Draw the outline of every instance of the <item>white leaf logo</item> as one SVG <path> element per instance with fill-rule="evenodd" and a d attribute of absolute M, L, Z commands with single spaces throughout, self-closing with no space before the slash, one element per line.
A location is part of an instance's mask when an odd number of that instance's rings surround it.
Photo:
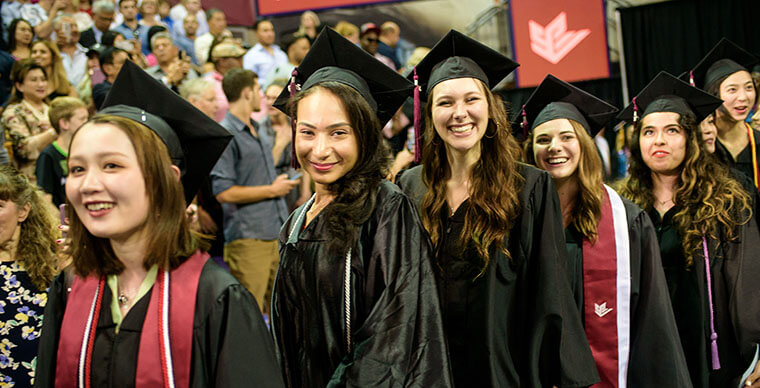
<path fill-rule="evenodd" d="M 563 11 L 547 25 L 543 26 L 533 20 L 529 20 L 529 29 L 532 51 L 553 64 L 557 64 L 584 39 L 591 33 L 591 29 L 584 29 L 576 31 L 567 31 L 567 14 Z"/>
<path fill-rule="evenodd" d="M 600 305 L 595 303 L 594 305 L 595 313 L 598 317 L 603 317 L 613 310 L 612 308 L 607 308 L 607 302 L 605 302 Z"/>

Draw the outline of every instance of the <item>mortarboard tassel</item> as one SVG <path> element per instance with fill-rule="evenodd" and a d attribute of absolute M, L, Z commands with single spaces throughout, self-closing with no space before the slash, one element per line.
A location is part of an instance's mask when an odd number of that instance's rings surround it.
<path fill-rule="evenodd" d="M 634 126 L 635 126 L 638 120 L 638 107 L 636 102 L 637 98 L 635 96 L 632 100 L 633 108 L 633 122 Z"/>
<path fill-rule="evenodd" d="M 522 121 L 521 125 L 523 133 L 523 139 L 527 139 L 528 128 L 528 124 L 527 115 L 525 109 L 525 104 L 523 104 L 521 109 Z"/>
<path fill-rule="evenodd" d="M 296 127 L 295 122 L 291 116 L 290 121 L 292 134 L 291 147 L 291 167 L 296 169 L 301 168 L 297 160 L 295 149 L 295 137 Z M 291 98 L 296 95 L 298 88 L 296 82 L 296 78 L 298 75 L 298 68 L 296 67 L 292 72 L 290 81 L 288 85 L 289 94 Z"/>
<path fill-rule="evenodd" d="M 712 370 L 718 370 L 721 368 L 719 358 L 718 347 L 717 342 L 718 336 L 715 331 L 714 322 L 714 312 L 712 291 L 711 284 L 711 274 L 709 260 L 709 256 L 705 234 L 703 233 L 702 237 L 707 285 L 710 313 L 710 326 L 711 354 Z"/>
<path fill-rule="evenodd" d="M 413 102 L 414 112 L 413 124 L 414 130 L 414 162 L 419 163 L 421 156 L 421 148 L 420 144 L 421 136 L 421 127 L 420 129 L 421 113 L 420 88 L 418 82 L 418 77 L 416 67 L 413 69 L 414 75 L 413 77 L 414 81 Z"/>
<path fill-rule="evenodd" d="M 690 70 L 689 73 L 689 82 L 691 85 L 692 86 L 696 87 L 695 83 L 694 78 L 693 70 Z"/>

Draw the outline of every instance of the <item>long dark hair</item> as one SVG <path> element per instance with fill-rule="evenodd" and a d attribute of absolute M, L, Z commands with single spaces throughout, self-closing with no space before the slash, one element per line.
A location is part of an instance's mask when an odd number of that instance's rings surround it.
<path fill-rule="evenodd" d="M 8 52 L 10 53 L 15 49 L 17 44 L 15 35 L 17 26 L 21 21 L 29 25 L 32 30 L 32 39 L 29 44 L 28 48 L 31 50 L 31 47 L 34 42 L 35 33 L 33 28 L 30 23 L 26 20 L 22 18 L 15 18 L 11 23 L 8 30 Z"/>
<path fill-rule="evenodd" d="M 736 180 L 732 179 L 730 171 L 716 159 L 715 154 L 705 153 L 702 137 L 692 112 L 680 116 L 678 124 L 686 134 L 685 158 L 679 167 L 679 179 L 675 192 L 675 204 L 680 207 L 672 219 L 681 238 L 687 267 L 692 266 L 694 254 L 700 250 L 703 234 L 721 242 L 731 241 L 736 237 L 734 229 L 739 225 L 746 223 L 752 217 L 751 197 Z M 629 171 L 630 176 L 620 187 L 620 193 L 644 209 L 649 209 L 654 206 L 653 185 L 651 171 L 642 158 L 639 138 L 643 122 L 642 118 L 634 128 Z"/>
<path fill-rule="evenodd" d="M 359 149 L 357 163 L 348 173 L 328 186 L 329 191 L 336 194 L 335 199 L 323 210 L 328 236 L 328 251 L 334 254 L 342 254 L 355 245 L 358 239 L 360 226 L 369 218 L 375 207 L 377 189 L 386 174 L 390 160 L 390 154 L 387 145 L 383 142 L 380 123 L 374 112 L 364 98 L 351 87 L 332 81 L 327 81 L 300 92 L 290 102 L 290 115 L 297 121 L 297 105 L 304 98 L 319 90 L 325 90 L 333 94 L 341 100 L 350 122 L 351 127 L 355 132 Z"/>
<path fill-rule="evenodd" d="M 465 215 L 465 223 L 460 240 L 461 246 L 465 247 L 472 243 L 484 262 L 483 272 L 489 264 L 489 248 L 494 247 L 511 258 L 506 245 L 506 240 L 513 223 L 520 211 L 519 195 L 525 179 L 518 173 L 518 160 L 521 152 L 516 140 L 512 135 L 504 105 L 487 87 L 482 81 L 477 80 L 478 85 L 484 93 L 488 103 L 489 119 L 485 133 L 481 140 L 481 154 L 472 171 L 470 190 L 470 206 Z M 422 177 L 427 189 L 422 199 L 421 208 L 421 219 L 432 240 L 434 247 L 438 248 L 442 244 L 443 228 L 441 213 L 446 200 L 446 181 L 452 176 L 444 142 L 435 130 L 432 118 L 433 92 L 428 97 L 425 114 L 426 122 L 422 160 Z"/>

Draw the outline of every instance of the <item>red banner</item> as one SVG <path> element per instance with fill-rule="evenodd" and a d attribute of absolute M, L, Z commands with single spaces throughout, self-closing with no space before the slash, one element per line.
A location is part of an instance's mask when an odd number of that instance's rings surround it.
<path fill-rule="evenodd" d="M 548 73 L 568 82 L 609 77 L 609 63 L 606 32 L 606 21 L 603 1 L 581 0 L 546 1 L 524 0 L 510 0 L 515 60 L 521 65 L 516 72 L 516 82 L 521 87 L 537 86 Z"/>
<path fill-rule="evenodd" d="M 269 15 L 287 13 L 300 12 L 308 10 L 315 10 L 329 8 L 337 8 L 388 2 L 399 2 L 399 0 L 313 0 L 309 1 L 297 0 L 257 0 L 258 12 L 259 15 Z"/>

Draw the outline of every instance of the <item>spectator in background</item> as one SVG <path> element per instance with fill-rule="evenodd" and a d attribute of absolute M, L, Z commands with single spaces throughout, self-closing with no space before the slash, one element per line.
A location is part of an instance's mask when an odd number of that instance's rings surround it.
<path fill-rule="evenodd" d="M 143 45 L 147 48 L 148 44 L 148 33 L 149 27 L 143 24 L 138 22 L 137 17 L 138 10 L 137 5 L 137 0 L 121 0 L 119 3 L 119 10 L 123 18 L 123 22 L 117 26 L 113 27 L 112 30 L 117 32 L 124 36 L 127 39 L 139 44 L 142 50 Z M 143 50 L 143 53 L 147 55 L 149 51 Z M 105 44 L 102 40 L 100 44 Z"/>
<path fill-rule="evenodd" d="M 223 79 L 226 73 L 231 70 L 242 67 L 242 57 L 246 51 L 234 43 L 228 42 L 221 42 L 213 47 L 211 56 L 214 66 L 214 70 L 203 77 L 215 84 L 216 100 L 218 107 L 217 113 L 212 116 L 216 121 L 221 121 L 224 117 L 229 107 L 228 101 L 222 87 Z"/>
<path fill-rule="evenodd" d="M 359 28 L 355 25 L 349 22 L 345 21 L 340 21 L 336 24 L 335 29 L 339 34 L 347 39 L 356 45 L 360 45 L 359 38 Z"/>
<path fill-rule="evenodd" d="M 92 17 L 87 13 L 79 10 L 79 2 L 76 0 L 64 0 L 64 5 L 61 9 L 56 16 L 63 14 L 67 14 L 72 17 L 75 21 L 80 32 L 90 28 L 93 24 Z"/>
<path fill-rule="evenodd" d="M 14 86 L 7 106 L 4 110 L 0 122 L 6 138 L 11 141 L 13 152 L 13 163 L 33 184 L 36 180 L 34 172 L 36 160 L 43 149 L 54 141 L 58 135 L 50 125 L 48 115 L 48 105 L 44 102 L 48 92 L 48 82 L 44 68 L 30 59 L 16 62 L 13 67 L 11 76 Z"/>
<path fill-rule="evenodd" d="M 223 83 L 224 91 L 230 103 L 230 108 L 221 124 L 235 136 L 218 161 L 211 173 L 213 189 L 217 199 L 222 204 L 224 215 L 224 232 L 226 243 L 224 250 L 224 260 L 230 266 L 230 271 L 255 297 L 263 313 L 269 314 L 269 300 L 279 259 L 277 238 L 281 227 L 288 216 L 288 208 L 283 198 L 300 182 L 291 180 L 284 174 L 276 176 L 270 143 L 267 136 L 259 136 L 259 125 L 250 118 L 255 108 L 260 105 L 261 92 L 254 72 L 243 69 L 233 69 L 226 74 Z"/>
<path fill-rule="evenodd" d="M 170 17 L 174 22 L 174 32 L 182 35 L 183 23 L 185 17 L 189 14 L 195 15 L 196 19 L 199 24 L 198 31 L 196 32 L 197 36 L 204 34 L 210 30 L 207 21 L 207 17 L 202 8 L 201 0 L 184 0 L 173 6 L 170 12 Z"/>
<path fill-rule="evenodd" d="M 209 28 L 206 15 L 202 9 L 200 0 L 186 0 L 181 2 L 172 8 L 172 12 L 179 7 L 185 11 L 170 13 L 170 17 L 174 23 L 172 30 L 172 33 L 177 36 L 187 35 L 187 31 L 185 29 L 185 18 L 189 15 L 195 16 L 195 19 L 198 24 L 196 31 L 194 32 L 194 36 L 199 36 L 208 32 Z"/>
<path fill-rule="evenodd" d="M 80 33 L 75 19 L 67 14 L 62 14 L 54 18 L 53 23 L 56 39 L 61 55 L 62 64 L 69 83 L 78 89 L 86 77 L 87 65 L 87 58 L 86 51 L 78 42 L 80 37 Z"/>
<path fill-rule="evenodd" d="M 377 52 L 382 55 L 387 57 L 392 60 L 396 69 L 400 69 L 403 65 L 399 60 L 396 54 L 396 47 L 400 37 L 400 28 L 395 22 L 387 21 L 381 25 L 381 31 L 379 36 L 379 40 Z"/>
<path fill-rule="evenodd" d="M 127 52 L 121 49 L 113 47 L 107 47 L 100 53 L 99 58 L 100 69 L 106 77 L 104 81 L 93 86 L 92 93 L 93 102 L 96 110 L 99 110 L 107 94 L 126 60 L 127 60 L 129 56 Z"/>
<path fill-rule="evenodd" d="M 168 27 L 170 31 L 173 31 L 174 22 L 169 15 L 171 9 L 171 5 L 168 1 L 164 0 L 159 0 L 157 6 L 158 17 L 160 22 Z"/>
<path fill-rule="evenodd" d="M 203 78 L 196 78 L 185 82 L 179 87 L 180 96 L 211 118 L 215 118 L 218 110 L 217 97 L 215 83 L 210 80 Z"/>
<path fill-rule="evenodd" d="M 104 32 L 109 30 L 111 24 L 114 20 L 115 14 L 115 6 L 110 0 L 98 0 L 92 5 L 93 15 L 93 27 L 82 32 L 79 43 L 83 46 L 88 48 L 91 47 L 97 43 L 101 43 L 102 36 Z"/>
<path fill-rule="evenodd" d="M 208 59 L 209 49 L 214 39 L 225 31 L 227 26 L 225 13 L 218 9 L 211 9 L 206 12 L 208 24 L 208 32 L 202 34 L 195 39 L 194 43 L 196 56 L 199 63 L 202 65 L 206 63 Z"/>
<path fill-rule="evenodd" d="M 47 76 L 48 98 L 51 100 L 60 96 L 77 96 L 76 90 L 69 81 L 65 70 L 60 52 L 57 46 L 54 42 L 47 40 L 38 40 L 33 43 L 31 57 L 36 63 L 44 68 Z"/>
<path fill-rule="evenodd" d="M 288 61 L 278 65 L 271 70 L 263 83 L 265 91 L 271 83 L 276 79 L 282 78 L 287 79 L 291 76 L 293 69 L 298 66 L 305 57 L 310 48 L 310 44 L 309 41 L 305 35 L 295 34 L 287 34 L 281 39 L 281 43 L 287 54 Z"/>
<path fill-rule="evenodd" d="M 196 38 L 196 33 L 198 26 L 197 17 L 192 14 L 188 14 L 183 20 L 184 34 L 174 33 L 175 43 L 178 47 L 189 55 L 194 65 L 199 65 L 195 51 L 194 42 Z"/>
<path fill-rule="evenodd" d="M 275 43 L 275 32 L 271 20 L 265 19 L 258 19 L 253 27 L 257 38 L 258 43 L 247 52 L 243 59 L 243 67 L 256 73 L 259 79 L 264 80 L 269 73 L 273 69 L 278 65 L 283 64 L 288 62 L 288 57 Z"/>
<path fill-rule="evenodd" d="M 0 106 L 4 106 L 10 96 L 12 88 L 11 75 L 11 70 L 15 60 L 10 54 L 4 51 L 0 50 Z M 3 147 L 5 140 L 0 135 L 0 164 L 3 164 L 4 157 L 2 156 L 4 153 L 7 160 L 7 156 Z"/>
<path fill-rule="evenodd" d="M 67 162 L 69 143 L 74 132 L 89 119 L 87 107 L 80 99 L 73 97 L 58 97 L 51 102 L 48 114 L 50 124 L 58 135 L 56 140 L 42 150 L 36 162 L 35 176 L 39 187 L 52 196 L 53 203 L 58 206 L 66 202 L 65 187 L 66 177 L 68 173 Z"/>
<path fill-rule="evenodd" d="M 186 80 L 191 79 L 198 78 L 198 74 L 191 67 L 189 57 L 185 56 L 180 57 L 179 52 L 168 32 L 160 32 L 151 37 L 151 47 L 158 63 L 157 65 L 146 69 L 147 73 L 159 80 L 165 85 L 177 91 L 179 86 Z"/>
<path fill-rule="evenodd" d="M 138 5 L 139 11 L 139 23 L 149 28 L 155 26 L 164 26 L 159 20 L 157 13 L 157 0 L 141 0 Z M 147 54 L 151 52 L 150 42 L 141 42 L 143 54 Z"/>
<path fill-rule="evenodd" d="M 36 3 L 28 3 L 21 6 L 20 11 L 20 17 L 28 21 L 34 29 L 35 35 L 41 38 L 48 38 L 53 31 L 52 24 L 52 20 L 65 5 L 65 0 L 41 0 Z"/>
<path fill-rule="evenodd" d="M 299 30 L 298 28 L 297 34 L 306 36 L 309 41 L 310 45 L 314 42 L 318 34 L 322 28 L 319 18 L 315 12 L 309 10 L 301 14 L 300 20 Z"/>
<path fill-rule="evenodd" d="M 373 23 L 366 23 L 361 26 L 360 44 L 363 49 L 378 60 L 392 69 L 396 70 L 395 66 L 392 60 L 378 53 L 380 28 Z"/>
<path fill-rule="evenodd" d="M 11 0 L 7 1 L 3 1 L 0 7 L 0 19 L 2 19 L 3 40 L 8 43 L 9 39 L 9 31 L 13 31 L 9 27 L 11 22 L 17 19 L 21 18 L 20 11 L 21 7 L 29 1 L 27 0 Z"/>
<path fill-rule="evenodd" d="M 8 51 L 12 57 L 16 60 L 26 59 L 30 57 L 31 53 L 31 45 L 34 38 L 34 31 L 30 23 L 23 19 L 17 18 L 12 21 L 9 28 L 8 47 Z"/>

